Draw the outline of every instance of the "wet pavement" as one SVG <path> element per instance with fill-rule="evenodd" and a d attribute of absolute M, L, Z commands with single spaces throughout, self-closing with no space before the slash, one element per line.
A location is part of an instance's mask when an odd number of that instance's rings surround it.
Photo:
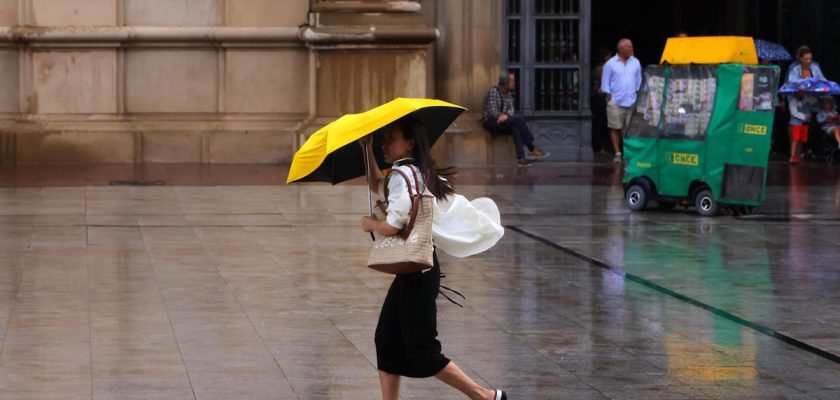
<path fill-rule="evenodd" d="M 370 238 L 357 229 L 367 198 L 359 181 L 340 185 L 281 185 L 287 169 L 273 166 L 148 165 L 142 166 L 19 167 L 0 170 L 0 399 L 378 399 L 373 332 L 390 277 L 364 268 Z M 509 167 L 463 169 L 457 191 L 469 197 L 489 196 L 498 202 L 507 231 L 499 246 L 467 260 L 441 255 L 446 285 L 465 294 L 464 308 L 439 300 L 439 330 L 445 353 L 485 385 L 505 388 L 512 399 L 840 399 L 840 251 L 840 167 L 814 163 L 793 167 L 771 163 L 767 201 L 751 216 L 702 218 L 688 210 L 630 213 L 623 207 L 619 168 L 607 163 L 540 163 L 526 170 Z M 406 399 L 459 399 L 463 396 L 434 379 L 407 379 L 401 392 Z"/>

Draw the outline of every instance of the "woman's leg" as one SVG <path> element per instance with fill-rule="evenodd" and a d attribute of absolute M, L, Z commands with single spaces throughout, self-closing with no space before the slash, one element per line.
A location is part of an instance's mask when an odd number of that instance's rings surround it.
<path fill-rule="evenodd" d="M 493 400 L 495 396 L 495 390 L 484 388 L 473 380 L 460 369 L 455 363 L 450 361 L 445 368 L 436 374 L 435 377 L 447 384 L 459 390 L 473 400 Z"/>
<path fill-rule="evenodd" d="M 399 400 L 400 380 L 400 376 L 398 375 L 388 373 L 380 370 L 379 373 L 379 377 L 383 400 Z"/>

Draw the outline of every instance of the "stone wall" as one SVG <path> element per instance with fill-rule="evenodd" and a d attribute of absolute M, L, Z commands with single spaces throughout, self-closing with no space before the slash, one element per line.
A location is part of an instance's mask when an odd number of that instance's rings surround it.
<path fill-rule="evenodd" d="M 501 2 L 480 0 L 360 1 L 322 0 L 0 0 L 0 95 L 0 164 L 37 164 L 176 162 L 223 163 L 288 163 L 305 137 L 343 113 L 359 112 L 398 96 L 435 97 L 466 106 L 470 111 L 458 120 L 449 135 L 432 149 L 441 163 L 447 158 L 460 165 L 514 162 L 513 151 L 506 140 L 488 139 L 477 122 L 486 90 L 496 82 L 501 65 Z M 579 118 L 533 121 L 537 137 L 564 159 L 586 159 L 588 114 Z"/>
<path fill-rule="evenodd" d="M 431 85 L 431 44 L 438 33 L 424 23 L 429 19 L 417 1 L 366 1 L 354 3 L 336 1 L 280 0 L 0 0 L 0 115 L 0 160 L 3 164 L 122 163 L 155 162 L 252 163 L 288 162 L 304 136 L 341 113 L 356 112 L 397 96 L 427 96 Z"/>

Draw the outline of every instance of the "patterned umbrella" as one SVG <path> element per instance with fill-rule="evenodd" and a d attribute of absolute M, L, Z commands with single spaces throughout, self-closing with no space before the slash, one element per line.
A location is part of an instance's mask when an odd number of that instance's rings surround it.
<path fill-rule="evenodd" d="M 837 82 L 814 78 L 808 78 L 799 81 L 785 84 L 779 89 L 778 93 L 792 93 L 801 92 L 819 94 L 827 94 L 831 95 L 840 94 L 840 86 Z"/>
<path fill-rule="evenodd" d="M 789 52 L 780 44 L 774 43 L 759 39 L 754 39 L 755 46 L 758 58 L 770 61 L 777 61 L 792 60 L 793 58 Z"/>

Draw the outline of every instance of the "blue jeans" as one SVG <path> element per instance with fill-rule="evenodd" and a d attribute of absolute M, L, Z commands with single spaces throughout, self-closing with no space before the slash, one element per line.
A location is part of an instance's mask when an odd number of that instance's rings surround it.
<path fill-rule="evenodd" d="M 523 116 L 513 115 L 500 124 L 495 120 L 488 120 L 483 123 L 484 128 L 492 134 L 508 134 L 513 137 L 517 159 L 522 159 L 525 157 L 524 152 L 524 147 L 526 147 L 531 151 L 535 150 L 534 139 Z"/>

